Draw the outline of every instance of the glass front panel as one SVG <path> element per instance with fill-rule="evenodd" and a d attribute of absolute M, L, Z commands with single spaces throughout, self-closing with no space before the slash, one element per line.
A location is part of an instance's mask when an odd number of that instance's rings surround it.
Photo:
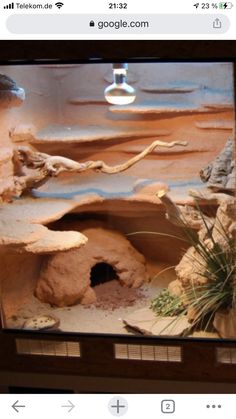
<path fill-rule="evenodd" d="M 140 62 L 127 63 L 7 65 L 0 65 L 0 189 L 1 193 L 0 224 L 1 317 L 3 327 L 9 329 L 42 330 L 82 333 L 135 334 L 162 336 L 179 336 L 235 339 L 236 334 L 235 279 L 235 254 L 234 250 L 236 218 L 235 211 L 234 116 L 233 64 L 229 62 L 174 63 Z"/>

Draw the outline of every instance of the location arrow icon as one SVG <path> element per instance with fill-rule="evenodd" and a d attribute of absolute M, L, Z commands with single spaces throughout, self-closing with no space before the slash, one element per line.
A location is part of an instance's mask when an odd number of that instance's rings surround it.
<path fill-rule="evenodd" d="M 20 405 L 16 404 L 19 403 L 19 400 L 17 400 L 12 406 L 12 407 L 18 414 L 19 410 L 17 409 L 21 408 L 25 408 L 25 405 Z"/>
<path fill-rule="evenodd" d="M 74 407 L 75 409 L 75 405 L 69 400 L 68 401 L 68 405 L 63 405 L 60 407 L 69 409 L 68 412 L 69 414 L 73 409 Z"/>

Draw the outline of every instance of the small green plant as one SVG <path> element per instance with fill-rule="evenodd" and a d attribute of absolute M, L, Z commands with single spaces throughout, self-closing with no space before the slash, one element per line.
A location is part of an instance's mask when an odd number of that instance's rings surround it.
<path fill-rule="evenodd" d="M 161 317 L 170 316 L 176 316 L 182 314 L 185 309 L 185 308 L 180 298 L 172 293 L 167 289 L 163 289 L 151 302 L 150 308 L 154 311 L 156 315 Z"/>

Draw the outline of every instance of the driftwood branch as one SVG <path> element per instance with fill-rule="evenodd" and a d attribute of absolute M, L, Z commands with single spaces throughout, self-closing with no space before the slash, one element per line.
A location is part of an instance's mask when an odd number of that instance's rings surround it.
<path fill-rule="evenodd" d="M 188 145 L 186 141 L 175 141 L 168 143 L 157 140 L 150 145 L 146 148 L 140 153 L 135 156 L 124 163 L 119 165 L 114 166 L 110 166 L 105 163 L 102 161 L 86 162 L 87 166 L 85 170 L 90 169 L 95 169 L 104 173 L 113 174 L 121 172 L 126 170 L 141 160 L 147 155 L 149 154 L 158 146 L 169 148 L 171 148 L 177 145 L 184 146 Z"/>
<path fill-rule="evenodd" d="M 69 172 L 80 173 L 89 170 L 95 170 L 103 173 L 112 174 L 119 173 L 126 170 L 141 160 L 150 153 L 157 147 L 171 148 L 175 146 L 187 146 L 187 141 L 175 141 L 168 143 L 156 140 L 146 148 L 143 151 L 127 161 L 119 165 L 111 166 L 102 161 L 89 161 L 82 163 L 60 156 L 51 156 L 45 153 L 37 152 L 25 146 L 20 146 L 15 149 L 14 156 L 14 164 L 17 169 L 15 179 L 15 185 L 16 189 L 15 192 L 17 196 L 21 195 L 24 191 L 39 187 L 51 177 L 56 176 L 63 172 Z M 24 168 L 36 170 L 29 174 L 24 173 Z"/>

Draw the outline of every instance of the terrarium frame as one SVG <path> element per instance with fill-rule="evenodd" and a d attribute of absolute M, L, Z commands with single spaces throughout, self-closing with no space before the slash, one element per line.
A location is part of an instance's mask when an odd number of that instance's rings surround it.
<path fill-rule="evenodd" d="M 42 372 L 75 374 L 91 376 L 107 376 L 112 377 L 162 379 L 185 380 L 231 382 L 235 382 L 236 370 L 236 343 L 232 340 L 203 339 L 173 338 L 150 336 L 135 336 L 102 334 L 53 332 L 47 331 L 7 330 L 1 329 L 0 335 L 1 349 L 2 354 L 0 364 L 0 368 L 6 370 L 24 372 L 26 363 L 31 372 Z M 88 60 L 79 60 L 72 63 L 84 63 Z M 53 64 L 58 64 L 62 61 L 54 61 Z M 69 65 L 73 61 L 65 61 Z M 71 342 L 76 345 L 70 347 Z M 126 58 L 127 62 L 133 61 Z M 53 63 L 48 59 L 48 64 Z M 107 62 L 111 62 L 110 58 Z"/>
<path fill-rule="evenodd" d="M 236 346 L 234 341 L 222 341 L 211 339 L 201 339 L 154 337 L 129 336 L 125 335 L 118 336 L 107 335 L 60 333 L 1 330 L 0 334 L 1 342 L 1 355 L 0 369 L 4 371 L 25 373 L 27 368 L 31 373 L 77 375 L 81 376 L 149 380 L 159 380 L 207 382 L 220 382 L 235 383 L 235 375 L 236 369 L 235 360 Z M 141 392 L 145 392 L 145 387 Z"/>

